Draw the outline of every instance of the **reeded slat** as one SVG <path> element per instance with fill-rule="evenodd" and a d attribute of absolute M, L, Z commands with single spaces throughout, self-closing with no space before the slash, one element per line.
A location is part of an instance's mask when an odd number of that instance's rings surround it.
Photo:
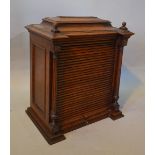
<path fill-rule="evenodd" d="M 87 56 L 82 58 L 74 57 L 76 58 L 72 57 L 69 57 L 68 55 L 68 59 L 67 61 L 65 57 L 64 59 L 62 58 L 63 59 L 58 58 L 60 59 L 59 62 L 58 67 L 60 63 L 61 64 L 65 65 L 63 64 L 66 63 L 66 64 L 69 63 L 73 62 L 78 63 L 82 61 L 84 61 L 87 65 L 87 61 L 94 62 L 96 61 L 94 60 L 98 60 L 100 62 L 107 62 L 109 59 L 109 62 L 112 58 L 113 60 L 113 57 L 109 55 L 110 56 L 106 56 L 106 59 L 104 55 L 103 59 L 100 55 L 100 59 L 95 57 L 96 56 L 90 57 Z"/>
<path fill-rule="evenodd" d="M 71 117 L 75 117 L 79 115 L 79 114 L 82 115 L 85 113 L 90 112 L 90 109 L 92 111 L 102 108 L 102 106 L 105 107 L 103 106 L 109 103 L 110 105 L 110 102 L 108 102 L 104 103 L 100 101 L 101 102 L 97 102 L 95 101 L 93 102 L 97 105 L 95 107 L 91 106 L 91 108 L 83 107 L 71 109 L 68 113 L 67 111 L 63 113 L 63 111 L 62 113 L 60 109 L 61 115 L 59 118 L 60 120 L 63 119 L 61 120 L 69 119 Z M 99 104 L 99 103 L 103 103 L 104 104 Z M 60 115 L 59 112 L 58 114 Z"/>
<path fill-rule="evenodd" d="M 106 101 L 106 103 L 105 103 L 101 101 L 96 102 L 98 101 L 94 101 L 94 102 L 96 106 L 93 106 L 89 105 L 89 109 L 88 107 L 84 107 L 80 106 L 78 108 L 74 108 L 63 112 L 64 111 L 59 110 L 60 113 L 57 113 L 60 115 L 61 112 L 60 120 L 61 118 L 64 119 L 66 118 L 69 117 L 67 118 L 71 117 L 75 117 L 77 114 L 77 117 L 79 112 L 82 116 L 87 110 L 88 113 L 91 109 L 92 111 L 96 109 L 102 108 L 102 105 L 104 107 L 108 102 L 109 104 L 111 103 Z M 89 101 L 87 104 L 91 104 L 90 103 Z M 83 103 L 84 104 L 86 104 L 86 103 L 87 102 Z"/>
<path fill-rule="evenodd" d="M 70 117 L 74 117 L 78 116 L 79 113 L 82 115 L 87 112 L 99 109 L 100 107 L 101 109 L 103 105 L 103 108 L 106 104 L 100 101 L 101 102 L 95 102 L 94 100 L 94 102 L 96 106 L 89 105 L 91 106 L 91 109 L 90 108 L 86 107 L 81 107 L 83 106 L 75 107 L 74 109 L 66 110 L 68 111 L 63 111 L 59 110 L 60 113 L 57 113 L 60 115 L 61 113 L 61 117 L 58 118 L 61 119 L 62 117 L 63 120 Z M 85 104 L 84 102 L 83 104 Z M 89 102 L 88 104 L 90 104 Z M 110 102 L 109 103 L 110 105 Z M 101 104 L 102 103 L 104 104 Z"/>
<path fill-rule="evenodd" d="M 105 37 L 106 36 L 100 35 L 102 36 L 97 35 L 93 35 L 93 37 L 91 36 L 87 36 L 87 43 L 92 42 L 100 42 L 108 40 L 108 41 L 112 41 L 116 40 L 117 35 L 114 36 L 113 34 L 111 35 L 107 34 L 109 35 Z M 64 39 L 62 43 L 65 44 L 74 44 L 74 42 L 81 44 L 85 42 L 82 40 L 81 39 L 81 35 L 80 37 L 76 36 L 76 38 L 72 38 L 71 41 L 73 42 L 69 42 Z"/>
<path fill-rule="evenodd" d="M 57 108 L 60 110 L 65 111 L 70 109 L 74 109 L 74 108 L 83 106 L 83 104 L 87 104 L 86 103 L 84 99 L 83 100 L 74 102 L 72 100 L 70 101 L 65 102 L 68 103 L 69 104 L 62 104 L 64 103 L 63 101 L 61 102 L 57 102 L 59 103 Z M 94 105 L 99 106 L 97 105 L 96 105 L 96 101 L 101 100 L 99 101 L 103 104 L 102 102 L 107 100 L 108 101 L 112 101 L 107 98 L 111 97 L 111 95 L 107 95 L 104 97 L 99 97 L 99 99 L 91 100 L 94 98 L 86 98 L 87 102 L 89 105 L 90 108 L 92 104 L 93 105 Z"/>
<path fill-rule="evenodd" d="M 67 83 L 59 83 L 58 88 L 57 90 L 61 92 L 62 89 L 62 91 L 69 90 L 76 88 L 80 88 L 81 89 L 83 87 L 91 87 L 91 86 L 95 87 L 100 88 L 100 87 L 105 89 L 105 86 L 109 86 L 112 81 L 111 79 L 107 79 L 107 80 L 102 79 L 100 80 L 99 78 L 97 82 L 97 80 L 93 81 L 91 80 L 87 81 L 87 84 L 86 81 L 82 81 L 84 80 L 77 82 L 77 81 L 73 83 L 73 84 L 69 82 Z M 78 87 L 77 85 L 78 83 Z"/>
<path fill-rule="evenodd" d="M 67 63 L 67 65 L 73 62 L 78 63 L 83 62 L 84 64 L 84 61 L 87 65 L 87 61 L 94 62 L 96 61 L 94 60 L 98 60 L 100 62 L 106 62 L 104 63 L 111 61 L 114 57 L 113 58 L 110 54 L 108 55 L 103 56 L 99 55 L 98 54 L 98 58 L 96 54 L 96 57 L 94 53 L 94 56 L 82 56 L 84 57 L 76 56 L 78 57 L 67 56 L 63 58 L 59 58 L 58 66 L 61 66 L 62 63 L 64 66 L 64 62 L 66 66 Z"/>
<path fill-rule="evenodd" d="M 61 114 L 58 114 L 62 116 L 58 118 L 61 120 L 68 120 L 72 118 L 76 117 L 80 116 L 79 117 L 84 115 L 84 113 L 90 112 L 90 109 L 86 108 L 82 107 L 84 108 L 80 107 L 80 109 L 76 108 L 76 109 L 71 110 L 71 112 L 66 114 L 67 115 L 63 115 L 62 111 Z M 103 105 L 99 105 L 99 107 L 92 107 L 91 111 L 93 112 L 95 110 L 102 109 L 102 106 L 105 107 L 107 106 L 104 104 Z M 98 102 L 95 103 L 98 105 Z"/>
<path fill-rule="evenodd" d="M 96 100 L 92 102 L 93 101 L 88 102 L 90 101 L 86 102 L 87 101 L 79 102 L 74 103 L 74 102 L 71 104 L 78 104 L 76 105 L 72 105 L 72 108 L 70 107 L 64 106 L 60 107 L 62 108 L 58 107 L 57 110 L 65 115 L 65 113 L 67 113 L 68 111 L 69 114 L 72 113 L 72 109 L 75 109 L 76 110 L 77 108 L 79 112 L 79 108 L 80 109 L 85 107 L 89 109 L 94 108 L 100 105 L 103 106 L 107 104 L 107 102 L 111 102 L 110 103 L 112 102 L 109 100 L 104 99 L 104 101 L 103 103 L 103 99 L 101 100 L 102 99 L 99 100 L 96 101 Z M 85 105 L 88 105 L 89 103 L 89 107 Z M 110 96 L 109 96 L 107 97 L 112 97 Z M 97 103 L 99 104 L 96 104 Z"/>
<path fill-rule="evenodd" d="M 62 73 L 69 71 L 67 72 L 71 72 L 72 70 L 76 70 L 76 69 L 81 70 L 85 70 L 86 69 L 94 71 L 92 70 L 96 69 L 100 69 L 103 68 L 102 71 L 107 70 L 109 70 L 109 67 L 113 67 L 113 63 L 109 64 L 111 63 L 106 63 L 104 64 L 99 62 L 99 63 L 97 66 L 95 63 L 91 63 L 90 61 L 90 67 L 88 64 L 88 67 L 86 63 L 86 65 L 81 63 L 82 64 L 77 64 L 65 66 L 65 65 L 61 67 L 59 66 L 58 65 L 59 69 L 57 69 L 61 72 L 59 73 L 60 75 L 62 71 Z"/>
<path fill-rule="evenodd" d="M 94 74 L 93 73 L 97 75 L 97 73 L 105 75 L 110 75 L 108 74 L 112 72 L 108 70 L 107 71 L 105 67 L 105 73 L 104 71 L 104 67 L 101 66 L 101 65 L 98 67 L 93 67 L 89 66 L 91 67 L 88 66 L 86 69 L 85 67 L 81 68 L 77 67 L 79 68 L 71 68 L 69 71 L 69 68 L 65 68 L 60 70 L 59 68 L 58 72 L 59 70 L 58 77 L 58 78 L 62 76 L 64 76 L 70 74 L 73 76 L 75 75 L 76 76 L 78 71 L 79 73 L 80 71 L 80 74 L 86 75 L 90 76 L 89 75 L 91 76 L 92 75 Z M 110 69 L 112 70 L 113 69 L 113 65 L 110 65 L 109 68 Z M 92 74 L 90 74 L 91 72 Z"/>
<path fill-rule="evenodd" d="M 67 77 L 59 82 L 59 83 L 64 82 L 65 83 L 69 83 L 67 82 L 71 83 L 76 82 L 76 83 L 82 81 L 80 80 L 87 81 L 87 79 L 91 81 L 92 79 L 92 81 L 97 78 L 101 78 L 100 79 L 102 83 L 102 80 L 106 81 L 106 79 L 108 79 L 112 76 L 108 76 L 111 75 L 111 73 L 108 75 L 109 74 L 96 74 L 96 77 L 94 74 L 93 76 L 81 75 L 80 77 L 76 76 L 70 77 L 69 75 L 68 77 L 66 76 Z M 104 79 L 104 75 L 107 77 L 105 78 Z M 60 79 L 59 77 L 58 79 Z"/>
<path fill-rule="evenodd" d="M 83 65 L 87 65 L 87 64 L 91 66 L 91 65 L 95 64 L 94 60 L 92 60 L 93 58 L 92 59 L 88 59 L 84 58 L 86 59 L 81 60 L 83 59 L 80 60 L 80 58 L 78 63 L 78 59 L 75 61 L 68 60 L 68 62 L 63 61 L 65 62 L 61 63 L 59 63 L 58 66 L 61 67 L 61 66 L 65 68 L 65 66 L 69 66 L 70 64 L 70 67 L 76 66 L 77 64 L 81 65 L 79 64 L 83 63 Z M 110 60 L 108 61 L 105 59 L 101 60 L 103 61 L 97 59 L 95 60 L 100 62 L 97 62 L 102 64 L 103 65 L 107 65 L 105 64 L 110 62 Z M 89 61 L 90 60 L 90 62 L 85 62 L 88 61 Z M 114 58 L 109 58 L 112 59 Z M 76 64 L 71 64 L 74 63 Z M 108 60 L 108 57 L 107 58 Z"/>
<path fill-rule="evenodd" d="M 94 57 L 95 55 L 98 56 L 103 56 L 103 54 L 106 55 L 111 55 L 109 54 L 114 52 L 110 51 L 114 49 L 113 47 L 110 47 L 106 49 L 104 48 L 95 49 L 91 48 L 93 49 L 90 48 L 88 51 L 88 49 L 84 49 L 76 48 L 78 49 L 74 51 L 73 49 L 73 51 L 71 49 L 65 50 L 67 51 L 62 50 L 61 53 L 63 52 L 63 54 L 62 56 L 59 52 L 58 55 L 58 57 L 61 58 L 68 56 L 73 56 L 71 57 L 80 56 L 80 54 L 83 56 L 87 56 L 89 58 L 88 56 L 92 56 L 94 53 Z M 73 53 L 73 54 L 77 54 L 76 55 L 72 55 L 69 53 L 68 52 L 68 51 L 72 51 Z"/>
<path fill-rule="evenodd" d="M 90 47 L 94 45 L 97 46 L 103 46 L 101 47 L 106 46 L 111 46 L 115 44 L 114 42 L 106 42 L 104 43 L 97 43 L 92 45 L 90 42 L 90 44 L 72 44 L 72 46 L 81 47 L 81 45 L 85 46 L 83 45 L 85 45 Z M 70 49 L 70 45 L 68 46 L 69 45 L 65 45 L 61 44 L 61 47 L 62 51 L 65 47 L 69 47 Z M 83 46 L 83 48 L 84 48 L 84 47 Z"/>
<path fill-rule="evenodd" d="M 105 76 L 109 77 L 107 76 L 112 74 L 108 71 L 107 70 L 105 74 L 102 70 L 102 73 L 99 69 L 98 71 L 100 72 L 95 71 L 97 72 L 94 72 L 94 74 L 92 73 L 93 71 L 92 69 L 92 72 L 86 71 L 88 72 L 83 72 L 79 70 L 76 71 L 82 72 L 78 75 L 80 76 L 81 75 L 80 79 L 82 79 L 84 77 L 90 77 L 90 79 L 92 75 L 92 78 L 98 76 L 102 78 L 104 76 Z M 65 77 L 63 78 L 67 77 L 65 78 L 69 77 L 66 75 L 72 74 L 71 75 L 73 76 L 71 77 L 77 77 L 75 76 L 79 77 L 76 75 L 77 72 L 75 71 L 73 72 L 68 72 L 68 74 L 67 73 L 63 73 L 58 75 L 59 76 L 58 79 L 63 77 L 61 76 Z M 92 74 L 89 74 L 90 73 Z"/>
<path fill-rule="evenodd" d="M 85 57 L 89 58 L 89 56 L 94 56 L 92 57 L 96 56 L 100 56 L 104 57 L 109 55 L 113 56 L 111 55 L 112 51 L 110 51 L 114 49 L 111 47 L 112 48 L 104 49 L 106 48 L 100 49 L 102 48 L 98 49 L 91 49 L 86 51 L 86 49 L 78 49 L 75 51 L 73 51 L 73 54 L 75 54 L 75 56 L 70 54 L 70 53 L 67 52 L 72 50 L 67 49 L 69 50 L 67 51 L 63 51 L 62 50 L 63 54 L 62 56 L 59 52 L 58 55 L 59 58 L 70 57 L 68 56 L 75 57 L 76 55 L 76 58 L 81 57 L 81 54 L 84 58 Z M 94 50 L 94 52 L 91 51 Z"/>
<path fill-rule="evenodd" d="M 76 91 L 76 93 L 66 92 L 65 95 L 62 95 L 61 93 L 61 96 L 58 92 L 58 96 L 62 98 L 62 100 L 66 100 L 65 99 L 67 100 L 69 96 L 70 96 L 72 100 L 77 99 L 75 98 L 80 98 L 81 96 L 81 100 L 83 97 L 84 99 L 87 94 L 87 97 L 91 96 L 97 96 L 97 94 L 98 94 L 102 96 L 107 93 L 109 92 L 107 92 L 102 89 L 99 89 L 97 90 L 102 92 L 95 92 L 95 95 L 94 94 L 84 93 L 82 89 L 80 93 L 80 89 L 79 91 Z M 109 87 L 110 93 L 111 91 Z M 89 90 L 88 88 L 87 92 Z M 60 98 L 59 100 L 61 100 Z"/>
<path fill-rule="evenodd" d="M 79 120 L 81 121 L 81 117 L 72 117 L 71 119 L 67 119 L 62 121 L 61 119 L 60 121 L 62 126 L 60 127 L 64 128 L 68 128 L 74 125 L 71 125 Z M 107 111 L 108 107 L 109 106 L 105 106 L 105 107 L 98 109 L 92 111 L 94 112 L 91 112 L 91 115 L 99 114 L 103 114 Z M 90 115 L 89 111 L 88 114 Z"/>
<path fill-rule="evenodd" d="M 85 91 L 91 90 L 92 89 L 93 91 L 93 88 L 94 88 L 94 92 L 96 89 L 96 91 L 99 90 L 97 91 L 101 90 L 105 91 L 103 90 L 107 91 L 104 89 L 109 88 L 111 88 L 105 85 L 102 85 L 100 88 L 98 84 L 97 86 L 98 86 L 98 90 L 97 87 L 95 87 L 90 88 L 92 87 L 90 86 L 87 87 L 86 85 L 84 89 L 83 87 L 85 86 L 82 87 L 83 86 L 79 87 L 74 87 L 71 89 L 67 88 L 69 89 L 64 89 L 60 90 L 59 89 L 57 94 L 59 97 L 60 93 L 62 96 L 67 95 L 68 95 L 68 93 L 73 94 L 75 93 L 70 91 L 73 91 L 77 90 L 75 94 L 79 92 L 80 93 L 82 93 L 83 89 Z M 61 93 L 65 93 L 66 94 L 61 94 Z"/>
<path fill-rule="evenodd" d="M 110 78 L 112 74 L 107 72 L 105 73 L 107 74 L 101 73 L 95 74 L 97 75 L 92 74 L 92 77 L 90 73 L 90 76 L 88 72 L 88 74 L 81 74 L 83 73 L 79 74 L 79 76 L 75 75 L 72 76 L 72 77 L 68 75 L 64 75 L 60 76 L 59 74 L 59 78 L 58 79 L 64 78 L 63 79 L 63 80 L 58 83 L 62 83 L 60 82 L 69 83 L 67 82 L 71 83 L 70 82 L 72 83 L 72 81 L 75 82 L 85 81 L 86 82 L 88 78 L 88 81 L 95 80 L 97 78 L 101 80 L 102 80 L 102 79 L 106 81 L 106 79 L 109 79 Z M 106 76 L 106 78 L 103 78 L 103 76 Z M 72 74 L 71 72 L 70 74 Z M 78 77 L 80 76 L 80 78 Z"/>
<path fill-rule="evenodd" d="M 91 104 L 91 102 L 94 103 L 94 100 L 92 99 L 95 99 L 95 101 L 98 100 L 98 99 L 103 101 L 103 99 L 108 99 L 109 96 L 111 96 L 111 92 L 107 92 L 109 93 L 103 93 L 105 94 L 99 93 L 101 94 L 96 94 L 93 96 L 88 95 L 90 96 L 83 96 L 81 97 L 80 95 L 80 99 L 78 96 L 75 96 L 77 97 L 69 100 L 62 99 L 58 101 L 59 105 L 58 103 L 58 107 L 62 108 L 63 107 L 73 108 L 75 106 L 79 106 L 77 105 L 79 104 L 75 105 L 77 104 L 75 103 L 84 104 L 83 101 L 86 100 L 87 100 L 88 103 L 88 100 Z M 65 100 L 66 103 L 64 103 Z M 71 105 L 72 104 L 72 106 L 68 106 Z"/>
<path fill-rule="evenodd" d="M 100 38 L 100 42 L 99 40 L 94 38 L 90 38 L 90 40 L 87 36 L 87 41 L 84 41 L 80 39 L 75 39 L 73 38 L 72 37 L 71 42 L 67 41 L 64 40 L 61 44 L 65 44 L 66 45 L 71 44 L 75 44 L 79 43 L 81 45 L 85 43 L 86 44 L 88 44 L 92 42 L 94 43 L 98 42 L 96 43 L 104 43 L 101 41 L 110 41 L 108 42 L 113 41 L 115 41 L 115 38 L 111 39 L 111 37 L 104 38 Z"/>
<path fill-rule="evenodd" d="M 76 47 L 76 49 L 69 47 L 68 48 L 68 49 L 61 47 L 61 51 L 63 51 L 64 55 L 70 54 L 66 51 L 70 51 L 70 50 L 74 53 L 80 53 L 81 51 L 81 55 L 84 51 L 84 53 L 88 53 L 90 51 L 92 52 L 88 54 L 91 54 L 94 49 L 94 51 L 95 53 L 97 49 L 98 50 L 102 52 L 107 53 L 105 51 L 109 49 L 114 49 L 114 47 L 112 43 L 111 45 L 107 47 L 108 46 L 102 46 L 95 48 L 94 47 L 94 46 L 89 45 L 88 47 L 88 45 L 85 47 L 81 48 L 80 46 L 78 47 Z M 101 52 L 97 53 L 100 54 L 100 53 Z"/>
<path fill-rule="evenodd" d="M 101 42 L 94 41 L 94 43 L 93 41 L 85 42 L 76 42 L 72 43 L 74 42 L 66 43 L 62 43 L 61 46 L 64 47 L 70 46 L 68 47 L 75 46 L 80 46 L 80 47 L 84 45 L 92 45 L 92 42 L 94 46 L 95 44 L 96 46 L 100 45 L 104 46 L 102 45 L 108 45 L 108 43 L 111 44 L 115 44 L 115 40 L 111 40 L 111 41 L 104 39 L 106 40 L 101 40 Z"/>
<path fill-rule="evenodd" d="M 58 94 L 61 92 L 66 91 L 67 93 L 67 90 L 72 90 L 76 89 L 74 90 L 82 89 L 80 90 L 87 89 L 98 89 L 96 88 L 101 89 L 99 88 L 105 89 L 105 85 L 107 88 L 111 82 L 111 79 L 107 79 L 109 80 L 105 80 L 107 81 L 103 83 L 101 80 L 102 83 L 98 83 L 101 81 L 96 82 L 92 81 L 90 84 L 90 82 L 88 83 L 84 82 L 86 83 L 79 83 L 75 85 L 73 85 L 73 86 L 68 84 L 68 85 L 63 84 L 60 86 L 58 86 Z"/>
<path fill-rule="evenodd" d="M 72 85 L 74 86 L 67 84 L 69 85 L 63 85 L 62 83 L 62 85 L 58 87 L 58 93 L 57 93 L 59 96 L 59 93 L 66 93 L 62 95 L 64 95 L 68 92 L 72 90 L 74 90 L 75 92 L 75 90 L 79 91 L 81 88 L 81 92 L 82 90 L 95 89 L 99 88 L 100 90 L 100 88 L 104 90 L 111 88 L 112 88 L 111 85 L 112 80 L 111 82 L 110 80 L 106 83 L 101 83 L 103 84 L 97 83 L 95 84 L 97 85 L 85 85 L 82 83 L 78 83 L 80 84 L 76 83 L 80 86 L 76 86 L 76 84 Z M 73 91 L 72 94 L 74 93 Z M 67 87 L 69 88 L 66 88 Z"/>
<path fill-rule="evenodd" d="M 77 92 L 76 89 L 70 89 L 66 90 L 65 88 L 65 90 L 60 92 L 59 90 L 57 95 L 61 97 L 65 97 L 70 95 L 70 96 L 74 97 L 74 93 L 76 97 L 77 96 L 80 94 L 82 95 L 83 93 L 83 95 L 88 93 L 84 92 L 87 91 L 88 91 L 92 89 L 93 91 L 93 88 L 88 87 L 86 88 L 80 88 L 82 89 L 78 88 L 77 87 Z M 106 86 L 102 86 L 104 87 L 98 88 L 99 89 L 97 90 L 97 88 L 94 88 L 94 92 L 96 90 L 97 91 L 101 91 L 103 92 L 101 93 L 106 92 L 106 89 L 110 89 L 111 91 L 110 87 Z M 73 91 L 75 92 L 72 92 Z"/>
<path fill-rule="evenodd" d="M 106 45 L 102 44 L 103 45 L 95 45 L 97 46 L 95 49 L 93 44 L 87 45 L 88 44 L 84 45 L 82 45 L 86 47 L 81 47 L 81 45 L 72 45 L 72 47 L 69 46 L 65 46 L 67 47 L 61 45 L 61 52 L 62 50 L 64 54 L 70 54 L 66 52 L 68 51 L 67 50 L 75 52 L 76 52 L 80 53 L 78 52 L 83 51 L 83 53 L 85 49 L 85 52 L 96 50 L 98 49 L 99 51 L 103 51 L 103 52 L 109 49 L 114 49 L 114 47 L 115 43 L 107 43 Z M 73 47 L 77 47 L 75 48 L 77 49 L 73 48 Z"/>
<path fill-rule="evenodd" d="M 89 44 L 91 42 L 98 42 L 107 41 L 105 40 L 110 41 L 115 41 L 116 38 L 112 36 L 108 35 L 110 36 L 105 37 L 101 36 L 102 37 L 95 36 L 91 37 L 93 36 L 88 37 L 90 36 L 87 37 L 87 44 Z M 77 36 L 76 38 L 72 38 L 71 41 L 73 42 L 69 42 L 65 40 L 64 39 L 63 44 L 67 45 L 65 44 L 72 44 L 77 43 L 81 44 L 85 42 L 82 40 L 81 41 L 81 37 L 78 38 Z"/>

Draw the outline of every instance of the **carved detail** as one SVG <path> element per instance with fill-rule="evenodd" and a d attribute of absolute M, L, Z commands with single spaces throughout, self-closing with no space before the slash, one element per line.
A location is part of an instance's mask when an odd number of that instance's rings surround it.
<path fill-rule="evenodd" d="M 57 44 L 54 48 L 55 53 L 56 52 L 59 52 L 61 49 L 62 48 L 58 45 Z"/>
<path fill-rule="evenodd" d="M 51 125 L 52 129 L 52 133 L 55 134 L 59 132 L 59 127 L 57 123 L 57 117 L 55 113 L 54 112 L 51 116 L 52 121 Z"/>
<path fill-rule="evenodd" d="M 55 52 L 53 52 L 53 59 L 57 59 L 57 53 Z"/>
<path fill-rule="evenodd" d="M 128 41 L 129 37 L 125 37 L 124 35 L 123 40 L 123 46 L 126 46 Z"/>
<path fill-rule="evenodd" d="M 116 48 L 124 46 L 123 45 L 123 36 L 118 36 L 116 43 Z"/>
<path fill-rule="evenodd" d="M 60 46 L 55 46 L 53 50 L 52 51 L 53 55 L 53 59 L 57 59 L 58 53 L 61 49 Z"/>
<path fill-rule="evenodd" d="M 119 111 L 119 106 L 118 102 L 119 96 L 114 96 L 114 100 L 113 107 L 115 111 Z"/>
<path fill-rule="evenodd" d="M 109 117 L 113 120 L 120 119 L 118 118 L 124 117 L 124 116 L 120 110 L 119 111 L 119 106 L 118 102 L 119 96 L 114 96 L 114 102 L 111 109 L 109 111 Z"/>
<path fill-rule="evenodd" d="M 129 38 L 128 36 L 119 36 L 117 40 L 116 45 L 117 47 L 121 47 L 126 46 Z"/>
<path fill-rule="evenodd" d="M 126 26 L 126 22 L 122 22 L 122 25 L 119 29 L 123 30 L 128 31 L 128 28 Z"/>
<path fill-rule="evenodd" d="M 53 24 L 53 30 L 51 30 L 55 33 L 58 33 L 59 31 L 57 28 L 57 24 Z"/>

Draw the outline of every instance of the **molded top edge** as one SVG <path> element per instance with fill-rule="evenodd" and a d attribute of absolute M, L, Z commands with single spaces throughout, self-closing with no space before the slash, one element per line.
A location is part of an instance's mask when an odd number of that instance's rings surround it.
<path fill-rule="evenodd" d="M 120 28 L 116 28 L 112 26 L 110 21 L 101 19 L 97 17 L 93 17 L 91 16 L 87 17 L 63 16 L 59 16 L 57 17 L 50 18 L 50 17 L 43 18 L 41 23 L 39 24 L 35 24 L 27 25 L 25 28 L 30 32 L 32 32 L 40 35 L 47 38 L 48 39 L 67 38 L 72 36 L 95 35 L 102 35 L 113 34 L 117 34 L 121 35 L 125 37 L 129 37 L 135 33 L 130 32 L 126 26 L 126 22 L 123 22 L 121 27 Z"/>
<path fill-rule="evenodd" d="M 95 24 L 99 23 L 103 23 L 104 25 L 104 23 L 108 24 L 112 23 L 110 21 L 101 19 L 97 17 L 90 16 L 86 17 L 88 16 L 83 17 L 85 16 L 82 17 L 78 16 L 59 16 L 55 17 L 52 17 L 54 18 L 48 17 L 44 18 L 41 20 L 46 21 L 52 24 L 61 24 L 59 23 L 63 24 L 61 23 L 66 24 L 77 24 L 79 23 L 84 24 L 88 23 L 89 24 L 93 23 L 91 24 L 95 23 L 93 24 L 97 23 Z"/>

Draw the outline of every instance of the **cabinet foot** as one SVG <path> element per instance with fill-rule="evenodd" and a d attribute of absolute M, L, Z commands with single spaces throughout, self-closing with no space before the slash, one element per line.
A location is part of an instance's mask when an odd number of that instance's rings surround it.
<path fill-rule="evenodd" d="M 109 115 L 109 116 L 112 120 L 116 120 L 120 118 L 124 117 L 124 116 L 120 110 L 116 110 L 118 111 L 112 111 Z"/>
<path fill-rule="evenodd" d="M 47 130 L 45 126 L 44 124 L 43 126 L 43 124 L 36 115 L 32 108 L 30 107 L 28 108 L 27 108 L 26 112 L 29 117 L 33 122 L 37 128 L 38 128 L 40 132 L 46 140 L 48 143 L 49 144 L 51 145 L 66 139 L 64 135 L 63 134 L 59 134 L 53 135 L 48 131 Z"/>

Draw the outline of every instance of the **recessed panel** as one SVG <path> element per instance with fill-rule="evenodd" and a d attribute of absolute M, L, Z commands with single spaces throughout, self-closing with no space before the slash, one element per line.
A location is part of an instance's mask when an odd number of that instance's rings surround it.
<path fill-rule="evenodd" d="M 46 52 L 45 49 L 35 45 L 33 48 L 33 60 L 34 58 L 33 65 L 33 82 L 34 80 L 33 87 L 33 101 L 36 106 L 37 106 L 40 111 L 44 112 L 45 110 L 45 102 L 46 104 L 45 99 L 45 59 L 46 61 L 45 56 Z"/>

